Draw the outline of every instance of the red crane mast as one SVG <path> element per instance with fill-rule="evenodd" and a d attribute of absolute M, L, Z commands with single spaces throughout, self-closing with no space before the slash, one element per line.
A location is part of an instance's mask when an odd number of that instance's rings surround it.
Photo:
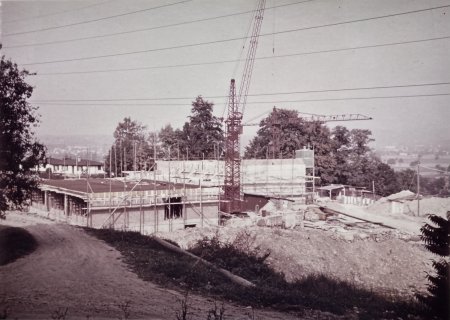
<path fill-rule="evenodd" d="M 251 79 L 259 36 L 265 8 L 266 0 L 259 0 L 257 8 L 255 12 L 253 24 L 252 33 L 243 71 L 242 79 L 239 88 L 238 96 L 236 90 L 235 79 L 231 79 L 230 86 L 228 104 L 228 111 L 226 121 L 225 164 L 224 195 L 225 206 L 222 206 L 222 210 L 228 212 L 239 212 L 241 209 L 241 192 L 240 169 L 241 165 L 240 150 L 240 136 L 242 132 L 242 125 L 241 123 L 250 85 Z"/>

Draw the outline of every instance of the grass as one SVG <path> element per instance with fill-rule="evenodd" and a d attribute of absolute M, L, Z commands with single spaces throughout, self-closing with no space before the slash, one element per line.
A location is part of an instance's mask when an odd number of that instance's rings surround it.
<path fill-rule="evenodd" d="M 329 312 L 339 315 L 348 314 L 356 315 L 360 319 L 388 319 L 407 318 L 411 315 L 417 315 L 421 310 L 417 302 L 396 297 L 384 295 L 357 287 L 353 284 L 323 275 L 311 275 L 292 283 L 286 281 L 283 274 L 276 272 L 265 263 L 268 254 L 252 247 L 245 235 L 233 243 L 221 243 L 217 237 L 201 240 L 189 251 L 254 283 L 256 288 L 245 288 L 234 284 L 220 274 L 200 263 L 196 259 L 175 253 L 163 247 L 150 237 L 141 235 L 136 232 L 126 232 L 88 229 L 87 231 L 118 249 L 122 254 L 126 263 L 144 280 L 155 282 L 163 286 L 183 292 L 189 291 L 256 307 L 268 307 L 282 311 L 293 311 L 301 313 L 311 309 Z"/>
<path fill-rule="evenodd" d="M 12 262 L 21 257 L 31 253 L 38 247 L 38 243 L 32 234 L 31 234 L 26 230 L 22 228 L 12 227 L 2 227 L 0 230 L 0 265 L 5 265 Z"/>

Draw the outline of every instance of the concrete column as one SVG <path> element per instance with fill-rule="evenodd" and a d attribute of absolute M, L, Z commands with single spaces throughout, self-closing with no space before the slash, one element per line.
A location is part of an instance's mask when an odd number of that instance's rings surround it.
<path fill-rule="evenodd" d="M 48 192 L 46 189 L 44 192 L 44 205 L 47 211 L 49 211 L 49 205 L 48 196 Z"/>
<path fill-rule="evenodd" d="M 68 200 L 68 195 L 66 194 L 64 194 L 64 213 L 67 217 L 69 215 Z"/>

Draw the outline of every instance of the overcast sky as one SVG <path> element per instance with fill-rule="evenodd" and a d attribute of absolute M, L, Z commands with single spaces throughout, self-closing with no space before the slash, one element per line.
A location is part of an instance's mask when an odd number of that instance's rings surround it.
<path fill-rule="evenodd" d="M 169 123 L 180 128 L 190 114 L 190 102 L 199 94 L 215 103 L 215 114 L 222 117 L 231 78 L 235 76 L 238 86 L 242 75 L 242 63 L 235 60 L 245 58 L 247 47 L 242 48 L 256 1 L 245 0 L 159 0 L 129 1 L 121 0 L 101 1 L 40 1 L 2 2 L 2 53 L 37 75 L 27 78 L 36 87 L 31 101 L 39 107 L 42 122 L 38 132 L 42 134 L 112 134 L 118 122 L 128 115 L 155 130 Z M 406 140 L 419 143 L 449 138 L 450 98 L 450 1 L 432 0 L 312 0 L 268 0 L 264 17 L 244 121 L 270 110 L 274 106 L 293 109 L 308 113 L 327 114 L 359 113 L 374 117 L 372 121 L 342 122 L 345 126 L 371 129 L 378 144 L 388 144 Z M 246 128 L 244 134 L 247 141 L 257 128 Z"/>

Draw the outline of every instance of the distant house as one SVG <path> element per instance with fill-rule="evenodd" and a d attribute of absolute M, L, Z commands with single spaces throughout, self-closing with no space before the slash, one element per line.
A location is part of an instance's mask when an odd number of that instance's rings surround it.
<path fill-rule="evenodd" d="M 347 185 L 337 184 L 331 184 L 331 185 L 319 187 L 317 188 L 318 196 L 322 198 L 327 198 L 327 197 L 331 200 L 336 200 L 343 203 L 347 204 L 364 205 L 368 205 L 374 202 L 376 197 L 372 192 L 367 190 L 363 187 L 356 187 Z"/>
<path fill-rule="evenodd" d="M 73 159 L 67 158 L 61 159 L 51 158 L 47 158 L 47 163 L 45 166 L 41 166 L 37 169 L 41 172 L 46 172 L 49 170 L 55 174 L 61 174 L 67 176 L 78 176 L 83 174 L 87 174 L 91 175 L 96 174 L 104 174 L 104 164 L 100 162 L 91 160 L 81 159 Z"/>
<path fill-rule="evenodd" d="M 390 205 L 390 212 L 395 214 L 398 213 L 406 213 L 411 211 L 409 207 L 409 206 L 413 200 L 417 200 L 417 199 L 417 195 L 414 193 L 408 190 L 403 190 L 403 191 L 393 194 L 392 194 L 386 198 L 388 202 Z"/>

